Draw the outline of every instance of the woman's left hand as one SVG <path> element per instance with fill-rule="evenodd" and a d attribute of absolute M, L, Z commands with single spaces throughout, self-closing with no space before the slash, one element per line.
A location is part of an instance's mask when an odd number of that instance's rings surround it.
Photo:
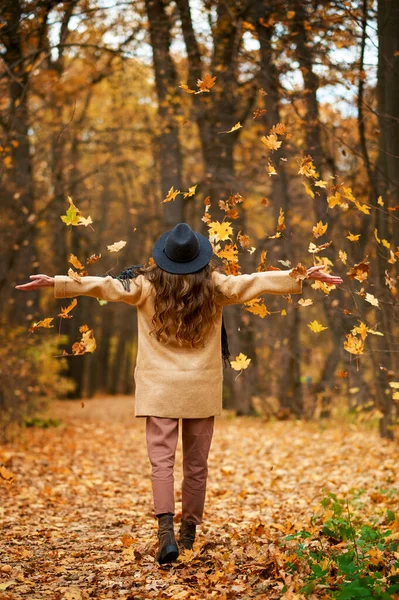
<path fill-rule="evenodd" d="M 344 282 L 341 277 L 326 273 L 322 273 L 321 269 L 325 268 L 325 265 L 317 265 L 307 269 L 308 275 L 307 279 L 311 279 L 321 281 L 330 285 L 335 284 L 333 285 L 338 285 Z"/>

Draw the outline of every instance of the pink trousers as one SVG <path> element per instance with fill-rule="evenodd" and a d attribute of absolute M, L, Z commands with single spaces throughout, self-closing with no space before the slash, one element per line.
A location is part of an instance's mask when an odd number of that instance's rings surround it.
<path fill-rule="evenodd" d="M 182 518 L 199 525 L 202 521 L 206 491 L 208 468 L 207 462 L 214 429 L 214 416 L 206 418 L 182 419 L 183 472 L 182 493 Z M 149 459 L 152 467 L 151 478 L 153 493 L 155 515 L 168 512 L 175 513 L 174 490 L 174 473 L 175 455 L 178 439 L 179 419 L 155 417 L 146 417 L 146 439 Z"/>

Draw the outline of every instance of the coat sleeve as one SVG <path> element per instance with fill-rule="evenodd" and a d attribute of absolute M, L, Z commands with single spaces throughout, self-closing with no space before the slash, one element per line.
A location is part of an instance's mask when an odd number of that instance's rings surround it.
<path fill-rule="evenodd" d="M 217 303 L 222 305 L 239 304 L 249 301 L 264 294 L 298 294 L 302 293 L 302 280 L 297 281 L 289 275 L 292 269 L 288 270 L 276 270 L 239 275 L 225 275 L 216 271 L 213 272 L 216 289 L 216 294 L 215 298 Z"/>
<path fill-rule="evenodd" d="M 81 281 L 76 281 L 68 276 L 62 275 L 56 275 L 54 278 L 54 298 L 69 298 L 77 296 L 89 296 L 105 300 L 111 302 L 124 302 L 132 305 L 136 305 L 140 304 L 144 297 L 144 279 L 143 275 L 139 275 L 130 281 L 130 291 L 126 291 L 119 280 L 109 275 L 105 277 L 95 276 L 89 276 L 81 277 Z"/>

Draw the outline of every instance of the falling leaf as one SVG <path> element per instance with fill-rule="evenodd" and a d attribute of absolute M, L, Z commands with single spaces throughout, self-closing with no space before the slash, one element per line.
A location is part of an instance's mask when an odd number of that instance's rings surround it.
<path fill-rule="evenodd" d="M 305 307 L 313 304 L 313 301 L 311 299 L 307 299 L 301 298 L 298 302 L 299 305 L 303 307 Z"/>
<path fill-rule="evenodd" d="M 312 229 L 313 236 L 317 238 L 322 236 L 323 235 L 324 235 L 327 230 L 328 226 L 328 223 L 324 224 L 323 225 L 322 221 L 319 221 L 316 226 L 315 225 Z"/>
<path fill-rule="evenodd" d="M 324 326 L 316 320 L 313 321 L 307 324 L 310 330 L 316 333 L 320 332 L 329 328 Z"/>
<path fill-rule="evenodd" d="M 242 248 L 247 249 L 249 246 L 249 236 L 247 235 L 242 235 L 240 230 L 237 234 L 237 238 Z"/>
<path fill-rule="evenodd" d="M 68 307 L 61 307 L 61 313 L 58 314 L 59 317 L 64 318 L 71 318 L 71 315 L 68 314 L 77 306 L 77 302 L 78 303 L 76 298 L 74 298 Z"/>
<path fill-rule="evenodd" d="M 216 76 L 213 77 L 207 73 L 202 80 L 198 79 L 197 82 L 197 86 L 200 90 L 196 92 L 196 94 L 206 92 L 210 92 L 214 85 L 216 80 Z"/>
<path fill-rule="evenodd" d="M 317 187 L 326 188 L 327 184 L 327 182 L 323 180 L 318 180 L 314 182 L 315 187 Z"/>
<path fill-rule="evenodd" d="M 358 355 L 363 353 L 364 347 L 364 341 L 356 336 L 351 334 L 346 334 L 347 339 L 344 343 L 344 349 L 348 352 L 352 354 Z"/>
<path fill-rule="evenodd" d="M 277 136 L 274 132 L 268 136 L 262 136 L 261 139 L 262 143 L 266 145 L 267 148 L 273 151 L 279 149 L 281 146 L 282 142 L 278 140 Z"/>
<path fill-rule="evenodd" d="M 218 133 L 231 133 L 238 130 L 238 129 L 242 128 L 242 124 L 241 126 L 240 122 L 237 122 L 231 129 L 227 131 L 222 131 Z"/>
<path fill-rule="evenodd" d="M 68 260 L 74 267 L 80 270 L 82 270 L 84 267 L 79 260 L 74 254 L 70 254 Z"/>
<path fill-rule="evenodd" d="M 166 197 L 162 202 L 165 203 L 169 202 L 174 200 L 177 196 L 178 195 L 182 193 L 180 190 L 174 190 L 174 187 L 172 186 L 169 191 Z"/>
<path fill-rule="evenodd" d="M 311 242 L 309 244 L 308 251 L 311 253 L 318 253 L 320 252 L 331 245 L 333 241 L 329 241 L 329 242 L 322 244 L 318 246 Z"/>
<path fill-rule="evenodd" d="M 237 262 L 238 258 L 238 248 L 236 244 L 227 244 L 223 249 L 217 253 L 219 257 L 232 262 Z"/>
<path fill-rule="evenodd" d="M 79 355 L 87 353 L 93 353 L 96 348 L 96 342 L 94 336 L 93 330 L 89 329 L 87 325 L 83 325 L 79 329 L 82 333 L 82 337 L 80 341 L 76 342 L 72 345 L 72 353 L 75 355 Z"/>
<path fill-rule="evenodd" d="M 378 307 L 379 309 L 379 303 L 378 299 L 373 296 L 372 294 L 366 293 L 365 298 L 365 300 L 374 306 Z"/>
<path fill-rule="evenodd" d="M 347 233 L 349 234 L 345 237 L 350 241 L 358 241 L 360 237 L 360 234 L 353 234 L 350 232 Z"/>
<path fill-rule="evenodd" d="M 308 278 L 308 275 L 307 268 L 300 263 L 299 263 L 290 271 L 289 276 L 293 278 L 297 281 L 300 281 Z"/>
<path fill-rule="evenodd" d="M 368 277 L 370 272 L 370 263 L 365 258 L 363 261 L 351 267 L 347 274 L 350 279 L 355 279 L 361 282 L 365 281 Z"/>
<path fill-rule="evenodd" d="M 195 185 L 190 187 L 189 188 L 188 192 L 183 193 L 183 197 L 185 198 L 194 196 L 198 184 Z"/>
<path fill-rule="evenodd" d="M 226 221 L 222 222 L 213 221 L 208 224 L 209 228 L 210 228 L 208 232 L 210 238 L 214 238 L 216 242 L 217 241 L 223 241 L 229 239 L 233 232 L 231 227 L 231 223 Z"/>
<path fill-rule="evenodd" d="M 248 367 L 250 362 L 251 362 L 251 359 L 246 356 L 245 354 L 241 353 L 236 357 L 235 361 L 230 361 L 230 364 L 233 369 L 239 371 L 244 370 Z"/>
<path fill-rule="evenodd" d="M 101 254 L 93 254 L 86 260 L 87 264 L 93 264 L 97 262 L 101 257 Z"/>
<path fill-rule="evenodd" d="M 120 240 L 120 241 L 110 245 L 107 245 L 107 249 L 111 252 L 119 252 L 127 243 L 126 241 Z"/>
<path fill-rule="evenodd" d="M 339 258 L 343 264 L 346 264 L 347 262 L 347 253 L 343 251 L 339 250 Z"/>
<path fill-rule="evenodd" d="M 94 222 L 92 220 L 92 219 L 90 216 L 86 218 L 80 215 L 78 217 L 78 225 L 82 225 L 87 226 Z"/>
<path fill-rule="evenodd" d="M 334 195 L 330 196 L 327 197 L 327 200 L 329 208 L 332 208 L 337 205 L 341 205 L 342 203 L 342 201 L 340 193 L 337 190 Z"/>
<path fill-rule="evenodd" d="M 260 116 L 266 112 L 266 109 L 255 109 L 255 111 L 253 113 L 253 119 L 255 120 L 260 117 Z"/>
<path fill-rule="evenodd" d="M 279 215 L 278 220 L 277 231 L 282 231 L 287 228 L 286 227 L 284 221 L 284 212 L 282 208 L 280 207 Z"/>
<path fill-rule="evenodd" d="M 81 276 L 70 268 L 68 270 L 68 276 L 75 281 L 80 282 L 81 282 Z"/>
<path fill-rule="evenodd" d="M 196 91 L 191 89 L 185 84 L 182 83 L 178 86 L 188 93 L 196 94 Z"/>
<path fill-rule="evenodd" d="M 300 161 L 299 167 L 298 174 L 303 175 L 309 178 L 316 178 L 316 180 L 319 176 L 313 163 L 312 156 L 308 155 L 303 158 Z"/>
<path fill-rule="evenodd" d="M 269 176 L 276 175 L 277 175 L 277 173 L 274 166 L 270 163 L 268 163 L 267 168 L 267 172 Z"/>
<path fill-rule="evenodd" d="M 348 374 L 348 372 L 346 371 L 339 371 L 336 373 L 338 377 L 343 378 L 347 378 Z"/>
<path fill-rule="evenodd" d="M 50 323 L 53 321 L 53 317 L 51 318 L 46 318 L 38 322 L 33 323 L 31 327 L 27 330 L 31 333 L 34 333 L 37 329 L 41 327 L 44 328 L 50 328 L 54 327 L 54 325 Z"/>
<path fill-rule="evenodd" d="M 271 314 L 267 309 L 266 305 L 264 303 L 263 299 L 259 298 L 255 298 L 248 302 L 244 303 L 244 305 L 247 311 L 252 313 L 252 314 L 260 316 L 263 319 L 266 315 L 270 315 Z"/>

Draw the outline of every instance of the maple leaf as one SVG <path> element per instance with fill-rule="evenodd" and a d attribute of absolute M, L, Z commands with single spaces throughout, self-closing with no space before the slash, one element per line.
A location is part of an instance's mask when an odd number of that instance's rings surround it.
<path fill-rule="evenodd" d="M 329 328 L 324 326 L 316 320 L 313 321 L 307 324 L 310 330 L 316 333 L 320 332 Z"/>
<path fill-rule="evenodd" d="M 90 216 L 85 219 L 80 213 L 80 211 L 74 204 L 72 199 L 69 195 L 67 198 L 70 205 L 67 211 L 66 210 L 66 215 L 63 215 L 59 218 L 67 225 L 75 226 L 82 225 L 86 226 L 92 223 L 92 220 Z"/>
<path fill-rule="evenodd" d="M 87 353 L 93 353 L 96 348 L 96 342 L 94 336 L 93 330 L 89 329 L 87 325 L 79 327 L 79 331 L 82 332 L 82 337 L 80 341 L 76 342 L 72 345 L 72 353 L 75 355 L 79 355 Z"/>
<path fill-rule="evenodd" d="M 344 343 L 344 349 L 348 352 L 355 355 L 362 354 L 364 349 L 364 341 L 356 336 L 352 334 L 346 334 L 347 339 Z"/>
<path fill-rule="evenodd" d="M 92 254 L 86 261 L 87 264 L 92 264 L 96 262 L 101 258 L 101 254 Z"/>
<path fill-rule="evenodd" d="M 312 156 L 308 155 L 303 158 L 300 161 L 299 167 L 298 174 L 303 175 L 309 178 L 318 178 L 319 176 L 313 163 Z"/>
<path fill-rule="evenodd" d="M 114 243 L 110 245 L 107 245 L 107 249 L 111 252 L 119 252 L 127 243 L 127 242 L 123 240 L 119 240 L 121 241 Z"/>
<path fill-rule="evenodd" d="M 259 316 L 263 319 L 266 315 L 270 315 L 271 314 L 267 309 L 266 305 L 264 303 L 263 299 L 255 298 L 248 302 L 244 303 L 244 307 L 245 306 L 247 311 L 251 312 L 251 313 Z"/>
<path fill-rule="evenodd" d="M 308 277 L 308 273 L 306 267 L 305 267 L 300 263 L 299 263 L 290 271 L 289 276 L 293 278 L 297 281 L 303 280 L 307 278 Z"/>
<path fill-rule="evenodd" d="M 210 238 L 214 238 L 215 241 L 224 241 L 231 238 L 230 237 L 233 233 L 230 222 L 220 222 L 214 221 L 207 224 L 210 229 L 208 233 Z"/>
<path fill-rule="evenodd" d="M 73 316 L 68 314 L 70 313 L 77 304 L 78 303 L 76 298 L 74 298 L 68 307 L 61 307 L 61 313 L 58 314 L 59 317 L 64 318 L 70 318 Z"/>
<path fill-rule="evenodd" d="M 318 253 L 328 247 L 332 244 L 332 240 L 329 242 L 325 243 L 318 246 L 311 242 L 309 244 L 308 251 L 311 253 Z"/>
<path fill-rule="evenodd" d="M 236 244 L 227 244 L 223 249 L 217 253 L 219 257 L 231 262 L 237 262 L 238 260 L 238 248 Z"/>
<path fill-rule="evenodd" d="M 365 300 L 374 306 L 378 307 L 379 309 L 379 303 L 378 299 L 373 296 L 372 294 L 366 293 L 365 298 Z"/>
<path fill-rule="evenodd" d="M 257 268 L 257 272 L 261 272 L 265 271 L 266 267 L 266 261 L 267 251 L 264 250 L 261 252 L 260 263 Z"/>
<path fill-rule="evenodd" d="M 89 225 L 92 223 L 93 223 L 92 218 L 89 216 L 86 218 L 80 215 L 78 217 L 78 225 L 88 226 Z"/>
<path fill-rule="evenodd" d="M 255 111 L 253 113 L 253 119 L 255 120 L 260 117 L 260 116 L 266 112 L 266 109 L 255 109 Z"/>
<path fill-rule="evenodd" d="M 346 264 L 347 260 L 347 253 L 343 251 L 339 250 L 339 258 L 343 264 Z"/>
<path fill-rule="evenodd" d="M 274 125 L 273 125 L 270 130 L 270 134 L 285 135 L 286 135 L 287 131 L 287 130 L 286 126 L 282 123 L 278 123 Z"/>
<path fill-rule="evenodd" d="M 277 231 L 283 231 L 286 227 L 284 221 L 284 212 L 282 208 L 280 207 L 279 215 L 278 220 Z"/>
<path fill-rule="evenodd" d="M 231 129 L 227 131 L 222 131 L 218 133 L 231 133 L 238 130 L 240 128 L 242 128 L 242 126 L 240 122 L 237 122 Z"/>
<path fill-rule="evenodd" d="M 326 233 L 328 227 L 328 223 L 324 224 L 323 225 L 322 221 L 319 221 L 316 226 L 315 225 L 312 229 L 313 236 L 317 238 L 320 237 Z"/>
<path fill-rule="evenodd" d="M 329 208 L 332 208 L 337 205 L 341 205 L 342 203 L 342 201 L 340 193 L 337 190 L 334 195 L 330 196 L 327 197 L 327 200 Z"/>
<path fill-rule="evenodd" d="M 268 136 L 262 136 L 261 139 L 262 143 L 269 149 L 273 151 L 278 149 L 282 146 L 282 141 L 278 141 L 277 134 L 273 133 Z"/>
<path fill-rule="evenodd" d="M 46 318 L 38 322 L 33 323 L 31 327 L 27 330 L 31 333 L 34 333 L 37 329 L 41 327 L 44 328 L 50 328 L 54 327 L 54 325 L 50 323 L 53 321 L 53 318 Z"/>
<path fill-rule="evenodd" d="M 268 163 L 267 168 L 267 172 L 269 176 L 276 175 L 277 175 L 277 173 L 275 167 L 270 163 Z"/>
<path fill-rule="evenodd" d="M 349 278 L 358 280 L 360 282 L 367 280 L 368 276 L 370 272 L 370 263 L 365 258 L 363 261 L 351 267 L 347 274 Z"/>
<path fill-rule="evenodd" d="M 311 299 L 307 299 L 301 298 L 298 302 L 299 305 L 303 307 L 305 307 L 313 304 L 313 301 Z"/>
<path fill-rule="evenodd" d="M 245 354 L 241 353 L 236 357 L 235 361 L 230 361 L 230 364 L 233 369 L 238 371 L 245 370 L 249 365 L 251 361 L 251 358 L 248 358 Z"/>
<path fill-rule="evenodd" d="M 69 256 L 68 261 L 69 262 L 76 268 L 80 270 L 82 270 L 84 267 L 79 260 L 75 255 L 71 253 Z"/>
<path fill-rule="evenodd" d="M 183 193 L 183 195 L 184 199 L 188 197 L 190 197 L 194 196 L 195 192 L 196 192 L 196 188 L 198 184 L 195 185 L 190 187 L 189 188 L 188 192 Z"/>
<path fill-rule="evenodd" d="M 353 234 L 350 232 L 347 233 L 349 234 L 345 237 L 350 241 L 358 241 L 360 237 L 360 234 Z"/>
<path fill-rule="evenodd" d="M 82 281 L 81 280 L 81 276 L 70 268 L 68 270 L 68 276 L 72 279 L 78 282 Z"/>
<path fill-rule="evenodd" d="M 317 187 L 326 188 L 327 184 L 327 182 L 323 180 L 318 180 L 314 182 L 314 185 Z"/>
<path fill-rule="evenodd" d="M 339 371 L 336 373 L 338 377 L 343 378 L 347 378 L 348 374 L 348 372 L 346 371 Z"/>
<path fill-rule="evenodd" d="M 211 75 L 207 74 L 206 74 L 202 80 L 198 79 L 197 82 L 197 86 L 199 89 L 199 91 L 195 92 L 196 94 L 206 92 L 210 92 L 210 90 L 214 87 L 216 79 L 216 76 L 212 77 Z"/>
<path fill-rule="evenodd" d="M 247 249 L 249 246 L 249 236 L 247 235 L 242 235 L 240 230 L 237 234 L 237 238 L 242 248 Z"/>
<path fill-rule="evenodd" d="M 172 186 L 168 192 L 167 196 L 166 197 L 162 202 L 165 203 L 172 201 L 176 198 L 177 195 L 183 193 L 179 190 L 174 190 L 174 186 Z"/>

